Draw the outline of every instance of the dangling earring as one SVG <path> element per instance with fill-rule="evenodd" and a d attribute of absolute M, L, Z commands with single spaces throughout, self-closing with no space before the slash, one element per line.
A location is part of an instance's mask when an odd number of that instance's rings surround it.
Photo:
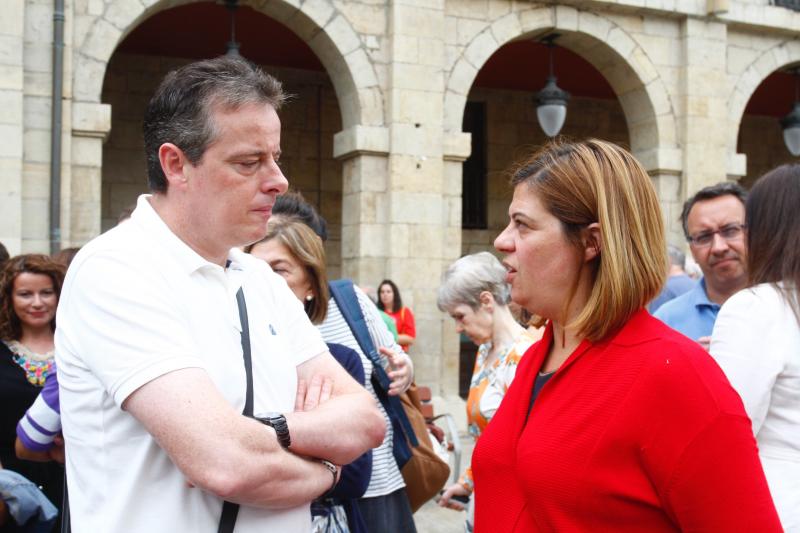
<path fill-rule="evenodd" d="M 308 303 L 309 302 L 313 300 L 313 295 L 309 294 L 305 297 L 305 299 Z"/>

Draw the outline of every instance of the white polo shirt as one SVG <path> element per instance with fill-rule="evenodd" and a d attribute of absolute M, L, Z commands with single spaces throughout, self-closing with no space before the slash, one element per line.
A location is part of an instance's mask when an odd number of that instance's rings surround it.
<path fill-rule="evenodd" d="M 227 269 L 206 261 L 170 231 L 149 203 L 149 195 L 142 195 L 130 220 L 86 244 L 72 263 L 63 288 L 57 314 L 56 348 L 73 529 L 76 533 L 103 531 L 153 533 L 216 532 L 222 503 L 215 495 L 187 486 L 186 479 L 140 423 L 120 407 L 128 396 L 141 386 L 171 371 L 192 367 L 205 369 L 225 398 L 241 413 L 246 389 L 236 292 L 243 286 L 248 310 L 253 363 L 255 413 L 293 411 L 298 365 L 328 349 L 283 279 L 273 273 L 265 263 L 237 250 L 231 250 Z M 242 506 L 235 532 L 307 531 L 311 528 L 308 505 L 277 511 Z M 187 417 L 203 417 L 203 413 L 186 412 Z"/>

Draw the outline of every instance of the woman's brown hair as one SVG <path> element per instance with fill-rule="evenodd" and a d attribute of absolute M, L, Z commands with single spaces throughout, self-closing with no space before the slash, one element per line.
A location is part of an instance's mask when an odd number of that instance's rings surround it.
<path fill-rule="evenodd" d="M 626 150 L 614 144 L 594 139 L 572 143 L 558 141 L 548 144 L 516 168 L 512 178 L 512 186 L 529 186 L 551 214 L 560 220 L 567 239 L 577 247 L 582 247 L 583 230 L 592 223 L 598 223 L 600 228 L 600 250 L 592 265 L 594 282 L 587 304 L 572 323 L 566 325 L 594 343 L 621 329 L 633 314 L 659 293 L 666 277 L 666 244 L 661 210 L 650 178 L 639 162 Z M 567 310 L 577 289 L 577 283 L 564 304 Z M 540 325 L 545 321 L 539 316 L 534 325 Z"/>
<path fill-rule="evenodd" d="M 14 283 L 18 275 L 24 273 L 40 274 L 47 275 L 52 281 L 57 298 L 60 298 L 65 272 L 65 267 L 45 255 L 39 254 L 25 254 L 13 257 L 7 261 L 0 273 L 0 339 L 7 340 L 19 340 L 22 335 L 22 325 L 14 310 L 13 303 L 13 291 Z M 51 328 L 55 331 L 55 317 L 51 324 Z"/>
<path fill-rule="evenodd" d="M 300 221 L 289 217 L 275 217 L 269 221 L 267 228 L 267 234 L 259 243 L 276 239 L 287 248 L 307 272 L 310 281 L 313 297 L 310 301 L 304 301 L 305 311 L 313 324 L 321 324 L 327 316 L 329 293 L 325 261 L 325 254 L 322 240 L 316 235 L 312 229 Z"/>
<path fill-rule="evenodd" d="M 784 282 L 778 287 L 800 323 L 800 217 L 796 216 L 800 202 L 800 164 L 787 164 L 775 168 L 756 181 L 748 196 L 746 205 L 747 245 L 747 257 L 749 285 Z"/>

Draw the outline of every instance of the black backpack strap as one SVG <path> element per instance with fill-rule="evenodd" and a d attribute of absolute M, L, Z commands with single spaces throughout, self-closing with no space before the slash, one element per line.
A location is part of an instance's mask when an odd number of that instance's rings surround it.
<path fill-rule="evenodd" d="M 245 300 L 242 287 L 240 288 L 236 295 L 237 302 L 241 327 L 241 341 L 246 377 L 246 388 L 245 405 L 243 411 L 244 416 L 252 417 L 253 413 L 253 379 L 252 368 L 251 349 L 248 318 Z M 240 506 L 234 503 L 224 500 L 218 529 L 218 533 L 233 533 Z"/>

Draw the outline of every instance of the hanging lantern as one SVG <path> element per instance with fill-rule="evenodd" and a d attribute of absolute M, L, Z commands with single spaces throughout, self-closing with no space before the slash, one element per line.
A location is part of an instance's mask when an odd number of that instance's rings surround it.
<path fill-rule="evenodd" d="M 230 40 L 227 44 L 225 56 L 241 57 L 239 52 L 240 44 L 235 39 L 235 16 L 238 5 L 238 0 L 225 0 L 225 5 L 230 13 L 230 33 L 231 35 Z"/>
<path fill-rule="evenodd" d="M 554 71 L 554 59 L 553 54 L 555 46 L 554 41 L 560 36 L 557 34 L 550 34 L 541 40 L 549 47 L 549 73 L 545 87 L 537 93 L 535 97 L 537 105 L 537 116 L 540 127 L 548 137 L 555 137 L 561 130 L 565 121 L 567 109 L 567 103 L 571 95 L 558 87 Z"/>
<path fill-rule="evenodd" d="M 792 111 L 780 121 L 783 131 L 784 142 L 791 154 L 796 157 L 800 155 L 800 89 L 797 82 L 800 81 L 800 69 L 794 70 L 795 80 L 795 103 Z"/>

